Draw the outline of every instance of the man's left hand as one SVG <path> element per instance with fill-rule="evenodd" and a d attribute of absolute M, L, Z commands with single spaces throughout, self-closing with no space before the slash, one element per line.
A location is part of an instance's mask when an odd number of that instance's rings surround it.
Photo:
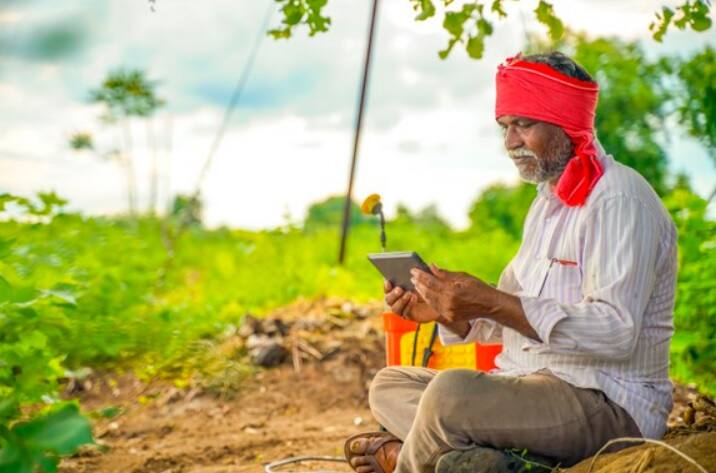
<path fill-rule="evenodd" d="M 411 270 L 412 280 L 419 295 L 438 313 L 449 322 L 468 320 L 478 315 L 487 316 L 495 310 L 495 304 L 499 291 L 475 277 L 463 272 L 453 272 L 441 269 L 432 263 L 431 268 L 432 274 L 416 269 Z"/>

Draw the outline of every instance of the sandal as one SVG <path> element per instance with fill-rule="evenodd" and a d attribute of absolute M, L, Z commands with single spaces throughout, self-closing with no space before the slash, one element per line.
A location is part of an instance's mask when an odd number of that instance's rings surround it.
<path fill-rule="evenodd" d="M 375 473 L 392 473 L 397 462 L 397 456 L 390 458 L 386 455 L 385 450 L 380 449 L 389 443 L 394 442 L 403 443 L 400 439 L 387 432 L 365 432 L 351 436 L 347 439 L 344 445 L 344 454 L 351 468 L 355 469 L 351 463 L 352 459 L 358 456 L 366 456 Z M 353 441 L 361 438 L 374 439 L 369 443 L 365 452 L 359 455 L 352 453 L 350 446 Z"/>

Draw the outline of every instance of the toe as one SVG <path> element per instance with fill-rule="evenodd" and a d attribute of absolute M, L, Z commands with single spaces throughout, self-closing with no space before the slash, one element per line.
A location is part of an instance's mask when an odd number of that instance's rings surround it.
<path fill-rule="evenodd" d="M 354 467 L 364 466 L 370 464 L 369 458 L 365 456 L 358 456 L 351 459 L 350 464 Z"/>
<path fill-rule="evenodd" d="M 364 438 L 358 438 L 351 442 L 350 446 L 349 446 L 351 453 L 359 455 L 365 453 L 368 447 L 368 440 Z"/>

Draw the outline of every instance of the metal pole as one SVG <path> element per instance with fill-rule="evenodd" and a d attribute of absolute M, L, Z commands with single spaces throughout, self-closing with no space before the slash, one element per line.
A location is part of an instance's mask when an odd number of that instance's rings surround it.
<path fill-rule="evenodd" d="M 343 265 L 344 260 L 351 213 L 352 192 L 357 158 L 358 148 L 362 126 L 362 122 L 365 103 L 367 86 L 372 53 L 372 49 L 378 5 L 378 0 L 373 0 L 367 47 L 365 55 L 357 118 L 355 125 L 354 139 L 352 157 L 343 215 L 341 238 L 338 262 Z"/>

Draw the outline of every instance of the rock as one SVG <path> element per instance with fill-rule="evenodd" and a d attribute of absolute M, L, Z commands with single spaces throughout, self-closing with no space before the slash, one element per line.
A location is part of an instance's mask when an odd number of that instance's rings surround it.
<path fill-rule="evenodd" d="M 246 342 L 246 346 L 248 350 L 252 351 L 266 346 L 270 344 L 273 340 L 266 335 L 260 334 L 252 334 L 247 338 Z"/>
<path fill-rule="evenodd" d="M 250 314 L 246 314 L 240 327 L 238 331 L 239 336 L 246 338 L 252 335 L 262 333 L 262 325 L 260 320 Z"/>
<path fill-rule="evenodd" d="M 288 350 L 280 343 L 273 341 L 266 345 L 257 348 L 251 353 L 252 361 L 255 365 L 263 367 L 271 367 L 276 366 L 284 362 L 287 358 L 289 354 Z"/>
<path fill-rule="evenodd" d="M 271 318 L 263 321 L 262 325 L 263 333 L 270 336 L 286 336 L 289 332 L 289 327 L 282 319 L 278 318 Z"/>

